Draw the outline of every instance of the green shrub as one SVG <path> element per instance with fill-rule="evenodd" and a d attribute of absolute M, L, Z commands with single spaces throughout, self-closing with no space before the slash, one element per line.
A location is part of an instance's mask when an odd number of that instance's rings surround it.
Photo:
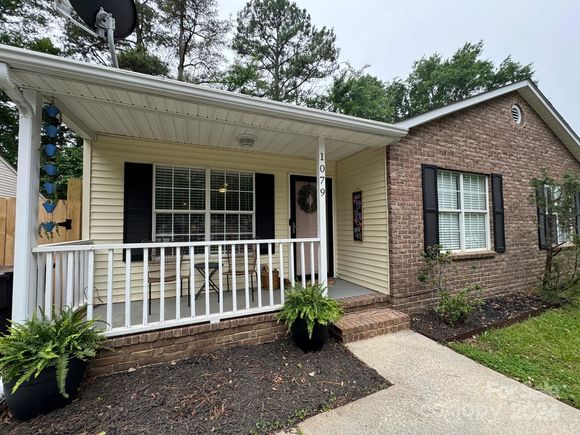
<path fill-rule="evenodd" d="M 65 397 L 69 397 L 64 388 L 68 369 L 69 359 L 75 357 L 83 361 L 87 361 L 95 356 L 105 337 L 95 327 L 95 320 L 85 322 L 86 306 L 77 309 L 65 308 L 59 313 L 53 311 L 51 320 L 43 313 L 23 323 L 12 323 L 7 334 L 0 336 L 0 375 L 4 381 L 16 381 L 13 389 L 14 393 L 21 384 L 38 375 L 45 369 L 49 367 L 55 367 L 59 391 Z"/>
<path fill-rule="evenodd" d="M 311 339 L 315 324 L 327 325 L 338 320 L 343 315 L 343 311 L 337 301 L 331 299 L 324 295 L 325 287 L 319 284 L 315 285 L 309 284 L 305 287 L 297 285 L 286 292 L 286 297 L 283 309 L 278 315 L 279 321 L 284 321 L 289 331 L 296 319 L 301 318 L 306 320 L 309 335 Z"/>
<path fill-rule="evenodd" d="M 480 298 L 473 294 L 482 290 L 479 285 L 472 285 L 460 290 L 457 294 L 452 295 L 445 291 L 440 292 L 440 298 L 435 307 L 435 311 L 442 321 L 452 326 L 463 323 L 472 312 L 475 311 L 482 302 Z"/>

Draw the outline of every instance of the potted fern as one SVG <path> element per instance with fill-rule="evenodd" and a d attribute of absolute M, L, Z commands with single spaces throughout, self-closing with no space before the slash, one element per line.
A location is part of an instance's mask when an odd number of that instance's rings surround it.
<path fill-rule="evenodd" d="M 309 284 L 305 287 L 296 285 L 287 292 L 285 302 L 282 310 L 278 315 L 279 320 L 284 321 L 297 346 L 305 352 L 321 350 L 329 339 L 329 325 L 339 319 L 343 314 L 343 310 L 337 302 L 324 295 L 325 286 Z"/>
<path fill-rule="evenodd" d="M 0 336 L 0 376 L 2 377 L 6 402 L 14 418 L 24 421 L 67 404 L 77 397 L 80 385 L 84 377 L 86 362 L 95 356 L 105 337 L 95 328 L 95 321 L 85 321 L 86 307 L 76 309 L 66 308 L 58 313 L 54 311 L 51 319 L 43 313 L 23 323 L 12 323 L 7 334 Z"/>

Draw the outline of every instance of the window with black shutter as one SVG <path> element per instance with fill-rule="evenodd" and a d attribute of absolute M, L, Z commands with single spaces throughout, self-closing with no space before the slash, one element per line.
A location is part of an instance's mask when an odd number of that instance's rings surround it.
<path fill-rule="evenodd" d="M 426 249 L 430 246 L 439 244 L 438 204 L 437 189 L 437 167 L 429 165 L 422 165 L 422 180 L 423 202 L 424 245 Z"/>
<path fill-rule="evenodd" d="M 144 240 L 150 240 L 152 236 L 153 190 L 153 165 L 149 164 L 133 163 L 126 162 L 124 169 L 124 196 L 123 243 L 140 243 Z M 143 257 L 143 250 L 132 250 L 131 255 L 131 261 L 142 261 Z M 123 262 L 125 259 L 125 251 L 123 254 Z"/>
<path fill-rule="evenodd" d="M 492 192 L 493 215 L 494 231 L 494 242 L 495 252 L 502 253 L 506 251 L 505 228 L 504 202 L 503 197 L 503 179 L 501 174 L 491 174 Z"/>
<path fill-rule="evenodd" d="M 275 239 L 275 197 L 274 174 L 263 174 L 255 173 L 256 210 L 255 218 L 256 226 L 256 239 Z M 260 247 L 260 253 L 267 253 L 267 245 L 263 243 Z M 275 250 L 275 243 L 272 246 L 273 253 Z"/>
<path fill-rule="evenodd" d="M 125 163 L 124 216 L 124 232 L 123 239 L 125 243 L 139 243 L 149 239 L 158 242 L 181 242 L 268 239 L 275 239 L 274 175 L 245 172 L 189 168 L 161 165 Z M 142 253 L 132 250 L 132 261 L 142 261 Z M 263 253 L 267 253 L 267 244 L 260 245 Z M 275 253 L 275 245 L 271 246 Z"/>
<path fill-rule="evenodd" d="M 422 172 L 423 214 L 424 230 L 424 243 L 425 249 L 436 244 L 441 246 L 443 250 L 455 252 L 464 252 L 485 251 L 491 249 L 490 240 L 490 213 L 488 199 L 489 176 L 481 174 L 448 170 L 429 165 L 422 165 Z M 495 175 L 496 187 L 495 209 L 496 213 L 494 217 L 497 221 L 496 234 L 498 252 L 505 252 L 505 244 L 501 175 Z"/>

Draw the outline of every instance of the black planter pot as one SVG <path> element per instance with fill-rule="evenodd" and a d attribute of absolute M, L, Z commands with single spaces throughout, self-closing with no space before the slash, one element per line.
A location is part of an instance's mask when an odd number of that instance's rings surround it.
<path fill-rule="evenodd" d="M 329 337 L 329 329 L 327 325 L 323 325 L 316 323 L 313 330 L 312 338 L 309 337 L 306 320 L 301 318 L 296 319 L 291 328 L 292 336 L 297 346 L 305 352 L 320 351 L 328 341 Z"/>
<path fill-rule="evenodd" d="M 65 386 L 65 390 L 69 396 L 68 398 L 63 397 L 59 392 L 56 379 L 56 371 L 55 367 L 50 367 L 42 371 L 37 378 L 32 377 L 29 381 L 22 383 L 14 394 L 12 391 L 15 381 L 3 383 L 4 391 L 6 402 L 14 418 L 21 421 L 25 421 L 63 406 L 69 403 L 78 397 L 78 390 L 84 377 L 86 367 L 86 363 L 76 358 L 69 360 L 69 366 Z"/>

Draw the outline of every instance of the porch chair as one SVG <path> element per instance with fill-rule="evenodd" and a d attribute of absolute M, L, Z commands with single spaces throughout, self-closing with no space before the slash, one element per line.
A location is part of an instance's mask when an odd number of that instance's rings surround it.
<path fill-rule="evenodd" d="M 228 245 L 226 260 L 227 269 L 223 272 L 226 277 L 226 289 L 233 290 L 230 286 L 230 276 L 232 279 L 237 279 L 237 277 L 243 277 L 245 274 L 245 269 L 244 254 L 243 250 L 236 252 L 235 259 L 235 277 L 233 274 L 231 249 Z M 252 301 L 254 301 L 254 276 L 256 276 L 256 283 L 257 281 L 257 276 L 258 272 L 256 268 L 257 262 L 257 251 L 255 245 L 248 245 L 248 274 L 250 278 L 250 285 Z"/>
<path fill-rule="evenodd" d="M 152 290 L 152 284 L 161 283 L 161 248 L 149 248 L 148 275 L 148 284 L 149 288 L 148 303 L 148 313 L 151 314 Z M 176 265 L 176 261 L 177 257 L 175 248 L 165 248 L 165 266 L 164 264 L 165 273 L 164 280 L 166 283 L 171 282 L 176 282 L 177 278 Z M 181 271 L 180 279 L 181 283 L 179 298 L 183 295 L 183 282 L 185 278 L 187 281 L 187 296 L 188 306 L 190 306 L 190 283 L 189 268 Z M 180 253 L 181 260 L 179 264 L 183 264 L 184 249 L 182 249 Z M 145 240 L 141 243 L 153 243 L 151 240 Z"/>

